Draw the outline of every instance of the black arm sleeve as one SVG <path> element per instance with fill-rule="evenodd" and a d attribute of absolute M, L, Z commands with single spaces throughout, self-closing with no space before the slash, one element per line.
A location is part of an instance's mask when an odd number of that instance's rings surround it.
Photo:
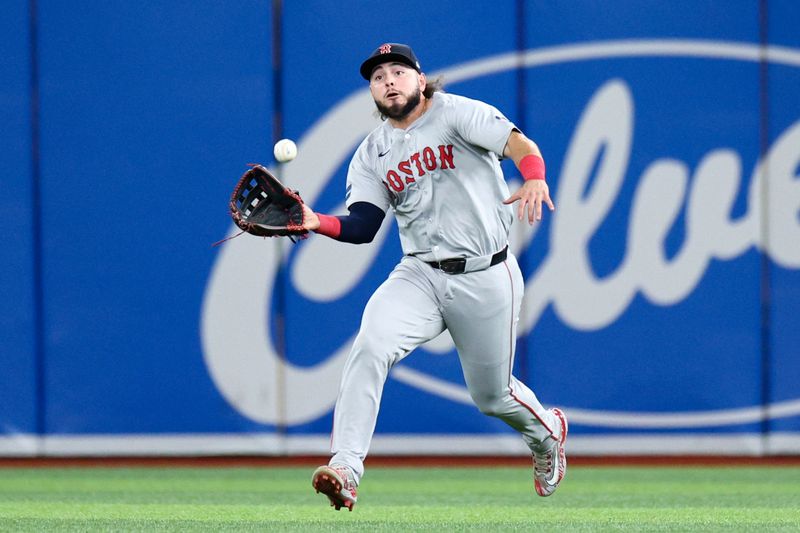
<path fill-rule="evenodd" d="M 356 202 L 349 207 L 349 215 L 336 217 L 341 221 L 341 230 L 340 234 L 336 240 L 356 244 L 367 243 L 372 241 L 380 228 L 385 215 L 385 211 L 373 204 L 368 202 Z"/>

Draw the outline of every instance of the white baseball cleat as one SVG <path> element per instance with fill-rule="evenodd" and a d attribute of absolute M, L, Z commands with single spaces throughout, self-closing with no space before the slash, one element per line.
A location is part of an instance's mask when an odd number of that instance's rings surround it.
<path fill-rule="evenodd" d="M 539 496 L 545 497 L 554 493 L 565 474 L 567 463 L 565 453 L 565 445 L 568 429 L 567 417 L 558 407 L 550 410 L 562 426 L 559 436 L 554 435 L 538 446 L 541 448 L 533 451 L 534 471 L 534 482 L 536 491 Z"/>
<path fill-rule="evenodd" d="M 316 469 L 312 477 L 312 485 L 318 494 L 321 492 L 327 496 L 330 501 L 330 505 L 334 507 L 337 511 L 344 507 L 352 511 L 357 499 L 356 483 L 351 469 L 344 465 L 335 464 L 337 465 L 324 465 Z"/>

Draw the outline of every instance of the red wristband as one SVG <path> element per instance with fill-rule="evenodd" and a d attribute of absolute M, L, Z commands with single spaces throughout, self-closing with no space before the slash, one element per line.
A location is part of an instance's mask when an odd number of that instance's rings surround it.
<path fill-rule="evenodd" d="M 545 165 L 544 161 L 541 157 L 534 154 L 529 154 L 522 158 L 519 163 L 519 169 L 525 181 L 526 180 L 545 180 Z"/>
<path fill-rule="evenodd" d="M 332 238 L 340 237 L 341 232 L 341 221 L 336 217 L 317 213 L 320 223 L 320 227 L 314 231 Z"/>

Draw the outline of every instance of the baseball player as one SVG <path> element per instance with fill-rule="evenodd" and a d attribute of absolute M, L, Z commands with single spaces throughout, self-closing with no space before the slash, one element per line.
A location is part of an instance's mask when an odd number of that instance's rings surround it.
<path fill-rule="evenodd" d="M 317 492 L 325 493 L 336 510 L 345 507 L 352 511 L 377 418 L 383 387 L 390 369 L 420 345 L 448 329 L 456 346 L 468 391 L 481 412 L 501 419 L 518 431 L 533 453 L 535 491 L 542 497 L 553 493 L 566 473 L 565 447 L 567 420 L 561 409 L 544 409 L 532 391 L 511 374 L 524 281 L 515 258 L 508 250 L 508 237 L 514 214 L 532 224 L 542 217 L 542 203 L 554 210 L 545 179 L 545 166 L 537 145 L 520 132 L 501 112 L 486 103 L 442 92 L 438 81 L 428 81 L 411 47 L 392 43 L 380 45 L 361 65 L 360 74 L 367 80 L 376 105 L 384 121 L 359 146 L 349 166 L 346 190 L 347 217 L 315 213 L 306 205 L 306 229 L 343 242 L 364 243 L 372 241 L 390 207 L 396 216 L 404 257 L 373 295 L 365 308 L 359 332 L 344 367 L 334 414 L 330 463 L 315 470 L 311 481 Z M 525 180 L 519 190 L 510 195 L 498 159 L 510 156 Z"/>

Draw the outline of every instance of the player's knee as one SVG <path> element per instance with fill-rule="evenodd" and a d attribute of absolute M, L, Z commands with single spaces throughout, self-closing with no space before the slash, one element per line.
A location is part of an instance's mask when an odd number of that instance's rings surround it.
<path fill-rule="evenodd" d="M 480 397 L 473 397 L 473 399 L 480 412 L 488 416 L 499 417 L 503 416 L 507 411 L 507 407 L 501 396 L 484 396 Z"/>
<path fill-rule="evenodd" d="M 381 339 L 371 334 L 365 335 L 359 334 L 357 337 L 353 347 L 353 355 L 354 363 L 360 365 L 373 365 L 386 366 L 393 358 L 389 345 L 381 341 Z"/>

